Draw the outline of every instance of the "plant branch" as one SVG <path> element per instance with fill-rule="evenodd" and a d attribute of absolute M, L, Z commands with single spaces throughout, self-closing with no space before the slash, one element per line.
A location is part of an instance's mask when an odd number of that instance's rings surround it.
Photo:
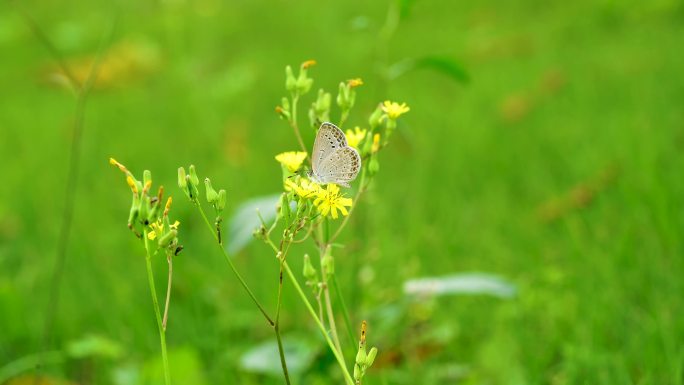
<path fill-rule="evenodd" d="M 274 322 L 261 304 L 257 299 L 233 263 L 230 257 L 222 246 L 218 242 L 218 237 L 213 226 L 212 226 L 203 210 L 199 200 L 196 200 L 195 203 L 210 232 L 217 242 L 217 246 L 221 251 L 231 270 L 237 278 L 241 285 L 258 308 L 269 324 L 269 325 L 274 326 Z"/>
<path fill-rule="evenodd" d="M 160 336 L 163 366 L 165 382 L 166 385 L 170 385 L 170 380 L 169 367 L 165 336 L 165 330 L 163 326 L 154 280 L 154 278 L 151 261 L 151 254 L 148 243 L 148 236 L 147 227 L 144 230 L 144 238 L 143 238 L 146 254 L 146 264 L 149 286 L 153 303 L 156 318 Z"/>
<path fill-rule="evenodd" d="M 306 296 L 289 266 L 285 260 L 283 265 L 296 290 L 316 324 L 320 330 L 343 372 L 347 385 L 353 385 L 354 382 L 346 366 L 343 356 L 338 351 L 333 342 L 330 338 L 325 327 L 322 323 Z"/>

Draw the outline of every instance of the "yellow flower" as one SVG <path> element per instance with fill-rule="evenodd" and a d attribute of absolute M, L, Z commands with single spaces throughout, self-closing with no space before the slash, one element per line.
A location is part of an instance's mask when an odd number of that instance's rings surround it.
<path fill-rule="evenodd" d="M 322 189 L 318 192 L 317 197 L 314 201 L 314 203 L 321 215 L 326 216 L 331 215 L 333 219 L 338 219 L 337 209 L 341 212 L 343 216 L 348 216 L 348 211 L 346 207 L 352 207 L 352 199 L 350 198 L 343 197 L 340 193 L 339 187 L 335 184 L 328 184 L 326 189 Z"/>
<path fill-rule="evenodd" d="M 160 236 L 165 233 L 164 232 L 164 224 L 162 220 L 163 219 L 158 219 L 157 221 L 150 224 L 150 227 L 152 227 L 152 229 L 148 234 L 148 239 L 153 240 L 158 236 Z M 179 221 L 175 221 L 174 223 L 170 225 L 170 230 L 177 230 L 180 223 Z"/>
<path fill-rule="evenodd" d="M 132 176 L 128 175 L 126 179 L 127 183 L 131 189 L 134 194 L 137 194 L 138 192 L 137 184 Z"/>
<path fill-rule="evenodd" d="M 358 149 L 359 143 L 365 138 L 367 130 L 366 129 L 362 129 L 357 126 L 354 130 L 349 129 L 345 131 L 346 136 L 349 146 L 354 147 Z"/>
<path fill-rule="evenodd" d="M 379 150 L 380 146 L 380 135 L 379 133 L 375 133 L 373 137 L 373 142 L 371 150 L 372 153 L 376 153 Z"/>
<path fill-rule="evenodd" d="M 290 191 L 294 190 L 296 194 L 302 198 L 310 198 L 316 196 L 321 189 L 319 185 L 308 180 L 303 178 L 299 178 L 296 183 L 289 179 L 285 181 L 286 190 Z"/>
<path fill-rule="evenodd" d="M 360 86 L 364 84 L 361 78 L 355 78 L 347 81 L 348 84 L 350 88 L 354 88 Z"/>
<path fill-rule="evenodd" d="M 395 120 L 396 119 L 403 114 L 411 110 L 405 103 L 400 104 L 395 102 L 390 102 L 389 100 L 384 102 L 381 108 L 385 112 L 389 119 Z"/>
<path fill-rule="evenodd" d="M 286 152 L 276 155 L 275 159 L 287 168 L 290 172 L 295 173 L 301 166 L 307 156 L 307 152 Z"/>
<path fill-rule="evenodd" d="M 307 60 L 301 64 L 301 68 L 306 69 L 307 69 L 312 66 L 317 64 L 316 60 Z"/>

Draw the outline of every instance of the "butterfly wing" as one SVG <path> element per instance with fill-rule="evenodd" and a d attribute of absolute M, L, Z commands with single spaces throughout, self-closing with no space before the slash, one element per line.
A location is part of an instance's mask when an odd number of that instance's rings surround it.
<path fill-rule="evenodd" d="M 348 147 L 345 135 L 338 127 L 333 124 L 325 121 L 319 128 L 314 144 L 312 156 L 312 167 L 314 174 L 320 175 L 320 167 L 324 160 L 330 157 L 337 149 Z"/>
<path fill-rule="evenodd" d="M 356 178 L 361 167 L 361 158 L 358 152 L 352 147 L 345 146 L 341 148 L 337 148 L 326 158 L 321 162 L 317 173 L 321 183 L 333 183 L 348 187 L 350 182 Z"/>

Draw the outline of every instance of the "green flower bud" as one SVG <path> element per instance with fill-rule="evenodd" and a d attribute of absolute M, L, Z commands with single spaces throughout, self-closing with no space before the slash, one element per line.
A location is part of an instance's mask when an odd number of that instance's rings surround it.
<path fill-rule="evenodd" d="M 384 114 L 381 108 L 381 105 L 379 104 L 370 116 L 368 121 L 372 132 L 373 131 L 381 124 L 383 118 L 383 114 Z"/>
<path fill-rule="evenodd" d="M 134 193 L 133 198 L 133 199 L 129 213 L 128 223 L 129 227 L 132 227 L 137 219 L 139 214 L 140 208 L 140 199 L 138 195 Z"/>
<path fill-rule="evenodd" d="M 374 153 L 373 157 L 372 155 L 368 164 L 368 171 L 370 175 L 371 176 L 375 175 L 379 170 L 379 162 L 376 155 Z"/>
<path fill-rule="evenodd" d="M 208 203 L 213 204 L 218 201 L 218 194 L 212 186 L 209 178 L 205 178 L 206 198 L 208 202 Z"/>
<path fill-rule="evenodd" d="M 365 365 L 367 357 L 365 346 L 365 345 L 360 344 L 355 360 L 356 364 L 357 364 L 363 367 Z"/>
<path fill-rule="evenodd" d="M 359 383 L 363 376 L 362 370 L 359 364 L 355 364 L 354 367 L 353 373 L 354 379 L 357 383 Z"/>
<path fill-rule="evenodd" d="M 294 91 L 297 86 L 297 80 L 294 75 L 291 66 L 287 65 L 285 69 L 286 75 L 286 80 L 285 87 L 287 91 L 292 92 Z"/>
<path fill-rule="evenodd" d="M 219 211 L 223 211 L 225 209 L 227 201 L 227 194 L 225 189 L 221 189 L 218 194 L 218 203 L 217 203 Z"/>
<path fill-rule="evenodd" d="M 182 189 L 180 190 L 185 190 L 187 189 L 187 185 L 186 174 L 184 167 L 179 167 L 178 170 L 178 186 Z"/>
<path fill-rule="evenodd" d="M 377 355 L 378 350 L 376 347 L 372 347 L 368 353 L 366 358 L 365 365 L 367 368 L 372 366 L 373 363 Z"/>
<path fill-rule="evenodd" d="M 314 104 L 311 105 L 313 106 L 309 109 L 308 113 L 308 117 L 311 125 L 314 129 L 316 127 L 318 122 L 318 118 L 314 107 Z"/>
<path fill-rule="evenodd" d="M 281 195 L 280 202 L 280 207 L 279 214 L 281 218 L 285 219 L 286 226 L 287 225 L 289 225 L 289 222 L 291 214 L 289 202 L 288 197 L 286 193 L 282 193 Z"/>
<path fill-rule="evenodd" d="M 169 246 L 177 236 L 177 230 L 171 229 L 171 230 L 167 232 L 160 237 L 159 238 L 158 242 L 158 246 L 163 248 Z"/>
<path fill-rule="evenodd" d="M 143 223 L 146 227 L 150 223 L 148 218 L 150 210 L 150 200 L 149 196 L 144 196 L 141 201 L 140 206 L 139 214 L 140 218 L 144 221 Z"/>
<path fill-rule="evenodd" d="M 316 280 L 317 277 L 316 270 L 311 262 L 310 258 L 308 254 L 304 254 L 304 260 L 303 275 L 307 280 L 308 281 L 312 281 Z"/>
<path fill-rule="evenodd" d="M 343 110 L 349 110 L 351 106 L 350 103 L 350 88 L 345 82 L 340 82 L 338 90 L 338 94 L 336 100 L 338 106 Z"/>
<path fill-rule="evenodd" d="M 144 170 L 143 175 L 143 185 L 147 185 L 147 183 L 152 181 L 151 172 L 148 170 Z"/>
<path fill-rule="evenodd" d="M 327 278 L 334 274 L 334 259 L 328 250 L 323 258 L 321 262 L 322 266 L 322 268 Z"/>
<path fill-rule="evenodd" d="M 197 175 L 196 170 L 194 165 L 192 165 L 189 167 L 189 171 L 190 181 L 195 187 L 199 185 L 199 179 Z"/>

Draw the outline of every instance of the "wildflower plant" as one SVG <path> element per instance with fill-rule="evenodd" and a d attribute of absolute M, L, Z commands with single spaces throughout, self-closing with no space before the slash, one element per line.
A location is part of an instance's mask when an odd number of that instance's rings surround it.
<path fill-rule="evenodd" d="M 164 196 L 164 186 L 159 186 L 156 194 L 152 194 L 152 176 L 149 170 L 144 170 L 142 181 L 137 179 L 125 166 L 112 158 L 108 161 L 125 174 L 127 183 L 132 193 L 132 200 L 127 223 L 128 228 L 142 241 L 145 250 L 148 281 L 160 337 L 162 359 L 164 374 L 165 384 L 170 384 L 170 377 L 166 343 L 166 329 L 169 308 L 173 269 L 173 258 L 183 250 L 183 246 L 179 244 L 178 235 L 179 221 L 170 222 L 169 214 L 173 198 L 168 197 L 165 204 L 162 204 Z M 161 314 L 155 284 L 155 280 L 152 268 L 152 257 L 159 253 L 165 254 L 168 265 L 167 289 L 163 317 Z"/>
<path fill-rule="evenodd" d="M 389 101 L 378 104 L 365 121 L 367 126 L 346 126 L 355 105 L 357 89 L 364 84 L 359 78 L 340 82 L 334 99 L 336 108 L 332 104 L 332 94 L 320 88 L 308 111 L 309 124 L 302 128 L 315 130 L 324 122 L 331 122 L 333 115 L 337 117 L 337 124 L 345 133 L 347 144 L 358 152 L 362 165 L 357 179 L 348 191 L 334 183 L 320 184 L 309 177 L 312 171 L 310 154 L 302 136 L 298 117 L 300 101 L 312 90 L 313 81 L 308 72 L 317 62 L 310 60 L 300 64 L 297 75 L 290 65 L 285 68 L 285 86 L 287 94 L 274 110 L 290 126 L 300 149 L 282 152 L 274 157 L 281 166 L 283 190 L 276 208 L 276 216 L 272 223 L 267 223 L 257 209 L 260 226 L 253 231 L 254 237 L 264 242 L 273 252 L 279 268 L 276 309 L 274 313 L 267 311 L 234 265 L 226 250 L 227 241 L 222 234 L 223 215 L 227 205 L 227 192 L 223 188 L 216 191 L 208 177 L 201 182 L 194 165 L 178 168 L 178 186 L 199 213 L 218 248 L 245 292 L 252 300 L 275 335 L 285 384 L 291 383 L 282 341 L 280 327 L 284 278 L 289 279 L 336 360 L 347 385 L 361 384 L 366 371 L 370 368 L 377 354 L 377 348 L 366 349 L 366 324 L 364 320 L 360 338 L 355 337 L 346 305 L 336 281 L 334 246 L 358 204 L 379 170 L 378 154 L 388 143 L 397 126 L 397 118 L 409 111 L 409 106 Z M 133 192 L 133 204 L 128 225 L 144 242 L 148 254 L 148 272 L 151 276 L 149 257 L 157 250 L 166 250 L 171 272 L 171 257 L 181 250 L 177 240 L 178 223 L 168 220 L 168 206 L 161 211 L 162 188 L 157 196 L 149 196 L 151 180 L 147 171 L 142 182 L 138 182 L 121 164 L 112 160 L 125 174 Z M 303 257 L 303 270 L 300 275 L 293 272 L 288 262 L 291 246 L 309 241 L 318 255 L 317 262 L 306 253 Z M 348 342 L 342 343 L 336 322 L 341 313 Z M 204 208 L 206 204 L 211 205 L 215 219 L 211 221 Z M 160 322 L 163 355 L 165 358 L 164 325 Z M 149 280 L 156 308 L 152 278 Z M 168 384 L 168 368 L 164 357 L 166 375 Z M 335 309 L 332 299 L 333 294 L 337 297 Z M 302 277 L 305 283 L 304 287 L 298 282 Z"/>

